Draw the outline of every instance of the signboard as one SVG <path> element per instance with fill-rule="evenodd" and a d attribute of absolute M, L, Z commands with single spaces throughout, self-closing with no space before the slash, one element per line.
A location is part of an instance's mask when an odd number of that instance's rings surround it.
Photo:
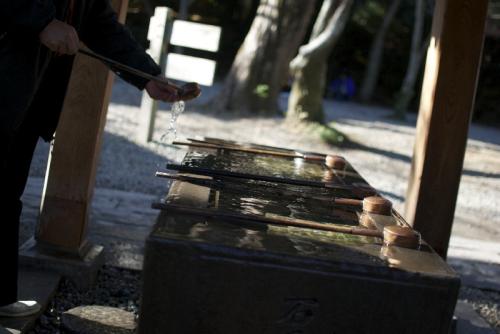
<path fill-rule="evenodd" d="M 154 60 L 157 63 L 164 68 L 166 61 L 166 57 L 165 50 L 169 40 L 174 12 L 170 9 L 166 7 L 156 7 L 154 16 L 150 18 L 150 23 L 148 33 L 148 39 L 150 42 L 148 53 Z M 143 95 L 141 103 L 141 108 L 142 112 L 140 114 L 138 135 L 140 140 L 143 142 L 151 141 L 154 127 L 154 123 L 158 107 L 158 103 L 149 97 L 146 91 Z"/>
<path fill-rule="evenodd" d="M 200 85 L 211 86 L 213 83 L 216 65 L 215 61 L 206 59 L 188 56 L 174 53 L 170 53 L 167 57 L 166 74 L 167 78 L 169 78 L 189 82 L 193 81 L 199 83 Z"/>
<path fill-rule="evenodd" d="M 172 35 L 169 44 L 201 50 L 216 52 L 218 51 L 221 32 L 221 27 L 187 21 L 178 20 L 174 21 Z"/>
<path fill-rule="evenodd" d="M 147 37 L 150 43 L 149 48 L 147 51 L 154 60 L 158 63 L 162 63 L 162 57 L 164 45 L 168 42 L 169 35 L 168 28 L 169 21 L 171 21 L 173 14 L 172 10 L 166 7 L 156 7 L 154 15 L 151 18 Z"/>
<path fill-rule="evenodd" d="M 211 86 L 214 80 L 216 61 L 173 53 L 167 54 L 168 44 L 194 49 L 212 52 L 218 52 L 221 33 L 221 27 L 181 20 L 176 20 L 171 24 L 173 15 L 172 10 L 165 7 L 157 7 L 154 15 L 151 19 L 148 34 L 150 45 L 148 52 L 152 57 L 164 69 L 163 73 L 169 78 L 186 82 L 195 82 L 205 86 Z M 144 143 L 152 140 L 156 112 L 158 107 L 157 102 L 153 100 L 144 92 L 141 107 L 143 110 L 139 126 L 139 137 Z"/>

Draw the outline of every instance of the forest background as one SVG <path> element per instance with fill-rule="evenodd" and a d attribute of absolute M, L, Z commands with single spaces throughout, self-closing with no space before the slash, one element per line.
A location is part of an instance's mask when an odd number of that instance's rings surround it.
<path fill-rule="evenodd" d="M 343 2 L 349 2 L 350 6 L 345 25 L 340 31 L 340 35 L 328 55 L 325 86 L 321 94 L 330 97 L 334 94 L 336 80 L 346 77 L 353 80 L 355 87 L 355 94 L 346 98 L 361 102 L 394 108 L 396 117 L 404 117 L 405 113 L 414 113 L 418 111 L 419 96 L 425 61 L 425 52 L 429 38 L 434 4 L 433 0 L 340 0 L 331 2 L 338 7 Z M 178 12 L 178 18 L 215 25 L 222 27 L 220 51 L 216 55 L 190 49 L 183 49 L 183 53 L 217 60 L 216 80 L 223 81 L 231 70 L 231 66 L 251 27 L 260 6 L 274 2 L 266 0 L 131 0 L 128 13 L 127 24 L 142 45 L 148 48 L 147 33 L 148 22 L 156 6 L 166 6 Z M 491 0 L 490 5 L 473 121 L 498 126 L 500 125 L 500 105 L 498 101 L 500 97 L 500 73 L 500 0 Z M 290 17 L 308 26 L 299 45 L 305 45 L 311 38 L 316 20 L 327 0 L 307 0 L 313 7 L 310 19 L 305 19 L 300 11 Z M 293 80 L 290 75 L 280 86 L 280 90 L 290 90 Z M 257 88 L 257 93 L 266 91 L 265 85 Z M 276 0 L 275 3 L 284 4 L 286 0 Z M 291 50 L 294 57 L 298 50 Z M 295 1 L 288 1 L 292 6 Z"/>

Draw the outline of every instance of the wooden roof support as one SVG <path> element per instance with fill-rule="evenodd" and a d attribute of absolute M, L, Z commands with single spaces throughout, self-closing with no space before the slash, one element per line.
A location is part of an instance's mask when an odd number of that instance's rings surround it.
<path fill-rule="evenodd" d="M 50 154 L 42 202 L 40 219 L 36 239 L 42 245 L 77 255 L 81 257 L 85 256 L 87 223 L 92 200 L 96 171 L 109 100 L 114 77 L 103 64 L 98 61 L 82 55 L 77 55 L 74 66 L 55 140 Z M 128 5 L 128 0 L 112 0 L 113 6 L 117 12 L 120 22 L 124 22 Z"/>
<path fill-rule="evenodd" d="M 436 4 L 432 29 L 432 38 L 428 51 L 417 126 L 416 140 L 410 178 L 407 192 L 406 211 L 406 218 L 411 222 L 415 229 L 421 232 L 424 239 L 445 259 L 446 256 L 454 215 L 469 127 L 472 112 L 481 57 L 488 4 L 488 0 L 437 0 Z"/>

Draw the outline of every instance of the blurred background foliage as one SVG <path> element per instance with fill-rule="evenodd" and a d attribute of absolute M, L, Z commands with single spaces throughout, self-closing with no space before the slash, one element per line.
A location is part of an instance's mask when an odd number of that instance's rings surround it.
<path fill-rule="evenodd" d="M 352 77 L 359 90 L 365 71 L 370 48 L 373 38 L 380 26 L 390 0 L 357 0 L 350 19 L 340 40 L 330 57 L 328 79 L 331 81 L 343 74 Z M 214 56 L 210 54 L 198 54 L 201 56 L 214 59 L 218 62 L 216 78 L 221 81 L 229 69 L 235 56 L 249 29 L 260 0 L 190 0 L 188 10 L 188 20 L 221 26 L 223 31 L 221 39 L 220 52 Z M 385 106 L 392 107 L 397 93 L 401 86 L 408 63 L 414 16 L 414 0 L 403 0 L 385 39 L 384 52 L 381 68 L 381 73 L 372 103 Z M 473 120 L 483 123 L 500 125 L 500 0 L 490 0 L 489 18 L 487 24 L 481 71 L 479 79 L 475 110 Z M 141 44 L 148 47 L 147 34 L 149 18 L 156 6 L 166 6 L 178 11 L 182 0 L 130 0 L 127 24 Z M 425 29 L 424 36 L 428 36 L 432 24 L 433 0 L 428 0 L 426 4 Z M 416 94 L 410 105 L 410 112 L 417 112 L 420 95 Z M 417 86 L 419 91 L 423 74 L 423 66 Z M 321 0 L 315 0 L 319 11 Z M 192 55 L 197 55 L 195 51 Z"/>

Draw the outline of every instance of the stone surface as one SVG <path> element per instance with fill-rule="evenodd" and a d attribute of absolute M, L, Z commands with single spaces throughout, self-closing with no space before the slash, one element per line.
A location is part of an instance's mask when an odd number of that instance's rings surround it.
<path fill-rule="evenodd" d="M 500 292 L 500 244 L 497 242 L 491 242 L 471 239 L 454 236 L 450 241 L 450 245 L 447 262 L 459 273 L 462 279 L 462 285 L 479 289 L 488 290 Z"/>
<path fill-rule="evenodd" d="M 130 334 L 134 333 L 136 326 L 134 314 L 117 308 L 93 305 L 91 306 L 80 306 L 69 310 L 63 314 L 61 319 L 63 327 L 73 333 L 90 334 Z"/>
<path fill-rule="evenodd" d="M 157 212 L 151 208 L 151 203 L 155 201 L 158 197 L 144 194 L 99 188 L 95 190 L 89 227 L 89 240 L 93 243 L 104 246 L 105 252 L 106 264 L 140 271 L 142 267 L 144 242 L 152 227 L 156 218 Z M 23 198 L 24 205 L 22 217 L 21 234 L 21 245 L 31 238 L 35 231 L 43 186 L 43 179 L 31 177 L 28 182 Z"/>
<path fill-rule="evenodd" d="M 456 328 L 456 334 L 495 334 L 496 332 L 487 324 L 485 320 L 478 315 L 474 310 L 471 305 L 464 302 L 458 301 L 455 311 L 455 315 L 457 319 Z"/>
<path fill-rule="evenodd" d="M 465 286 L 480 289 L 500 292 L 500 265 L 492 263 L 485 263 L 483 262 L 466 260 L 454 258 L 449 258 L 447 262 L 460 274 L 463 286 Z"/>
<path fill-rule="evenodd" d="M 98 245 L 90 245 L 83 258 L 79 258 L 41 246 L 32 238 L 23 244 L 20 249 L 20 261 L 21 265 L 38 270 L 49 271 L 55 272 L 72 280 L 77 285 L 80 290 L 84 291 L 90 289 L 94 283 L 99 269 L 104 265 L 104 260 L 103 247 Z"/>
<path fill-rule="evenodd" d="M 459 287 L 459 277 L 434 253 L 424 244 L 420 250 L 393 247 L 388 250 L 375 240 L 359 236 L 274 226 L 255 228 L 249 224 L 236 224 L 221 217 L 202 217 L 167 211 L 161 212 L 152 233 L 147 239 L 143 275 L 143 290 L 138 330 L 140 334 L 189 333 L 316 333 L 415 333 L 448 334 Z M 294 194 L 287 197 L 247 191 L 254 185 L 239 188 L 226 182 L 224 188 L 216 193 L 196 198 L 200 191 L 175 180 L 164 202 L 175 205 L 205 208 L 214 204 L 211 200 L 213 194 L 218 211 L 244 205 L 249 198 L 259 204 L 257 211 L 267 214 L 280 214 L 278 207 L 264 204 L 274 201 L 285 206 L 293 201 Z M 185 158 L 191 166 L 221 170 L 229 165 L 234 172 L 259 170 L 259 175 L 270 175 L 279 168 L 286 170 L 287 162 L 245 159 L 227 152 L 210 159 L 196 151 Z M 308 209 L 322 219 L 332 211 L 318 211 L 316 206 Z M 287 177 L 307 178 L 302 174 L 303 169 L 294 169 Z M 323 171 L 313 165 L 308 176 L 320 177 Z"/>
<path fill-rule="evenodd" d="M 20 300 L 35 300 L 41 304 L 42 310 L 40 313 L 30 316 L 19 318 L 0 318 L 0 329 L 4 326 L 5 328 L 4 333 L 0 330 L 0 334 L 7 333 L 26 333 L 32 328 L 36 320 L 47 306 L 51 300 L 58 286 L 60 280 L 60 276 L 54 273 L 34 270 L 21 270 L 19 277 L 19 291 L 18 295 Z"/>

